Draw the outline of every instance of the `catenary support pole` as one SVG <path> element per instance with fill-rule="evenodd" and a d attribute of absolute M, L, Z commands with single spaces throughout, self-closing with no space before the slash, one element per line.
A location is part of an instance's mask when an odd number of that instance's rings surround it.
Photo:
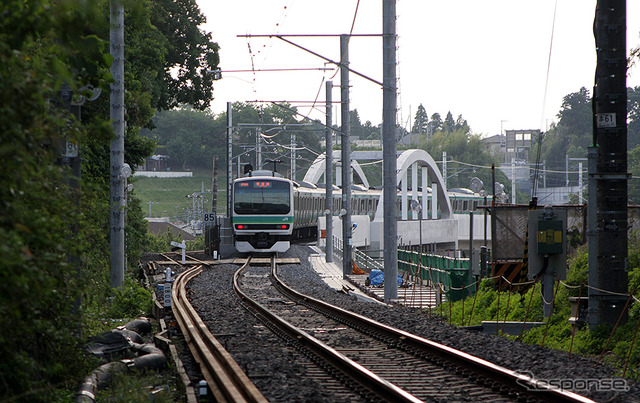
<path fill-rule="evenodd" d="M 349 57 L 348 46 L 350 37 L 347 35 L 341 35 L 340 39 L 341 59 L 340 65 L 341 83 L 341 155 L 342 177 L 342 208 L 344 212 L 342 219 L 343 251 L 343 278 L 352 273 L 352 252 L 351 195 L 351 159 L 350 144 L 349 77 Z"/>
<path fill-rule="evenodd" d="M 125 248 L 125 198 L 124 179 L 122 170 L 124 166 L 124 139 L 125 131 L 124 108 L 124 8 L 121 0 L 112 0 L 110 4 L 110 52 L 113 58 L 111 73 L 114 81 L 111 85 L 110 106 L 110 116 L 114 137 L 110 145 L 110 244 L 111 260 L 110 283 L 112 288 L 120 288 L 124 282 Z"/>
<path fill-rule="evenodd" d="M 593 100 L 593 145 L 597 148 L 596 171 L 592 173 L 597 181 L 597 211 L 596 224 L 597 250 L 589 250 L 589 255 L 597 256 L 596 268 L 589 267 L 589 271 L 596 270 L 599 288 L 607 293 L 589 294 L 589 304 L 597 303 L 598 323 L 613 324 L 622 314 L 622 324 L 629 318 L 624 303 L 628 289 L 627 259 L 628 253 L 628 219 L 627 194 L 628 182 L 627 149 L 626 26 L 626 0 L 597 0 L 594 30 L 597 59 Z"/>
<path fill-rule="evenodd" d="M 327 263 L 333 261 L 333 200 L 332 194 L 333 192 L 333 164 L 332 125 L 332 91 L 333 85 L 332 81 L 326 81 L 326 110 L 325 133 L 326 146 L 325 177 L 325 197 L 326 237 L 325 258 Z"/>
<path fill-rule="evenodd" d="M 398 262 L 397 245 L 397 214 L 396 210 L 397 186 L 396 129 L 397 94 L 396 79 L 396 0 L 383 0 L 383 112 L 382 127 L 383 149 L 383 201 L 384 253 L 384 300 L 387 302 L 398 297 L 397 285 Z"/>
<path fill-rule="evenodd" d="M 230 218 L 231 216 L 231 207 L 232 183 L 233 179 L 232 162 L 232 136 L 233 132 L 232 121 L 232 103 L 227 101 L 227 217 Z M 238 157 L 238 171 L 240 168 L 240 157 Z"/>

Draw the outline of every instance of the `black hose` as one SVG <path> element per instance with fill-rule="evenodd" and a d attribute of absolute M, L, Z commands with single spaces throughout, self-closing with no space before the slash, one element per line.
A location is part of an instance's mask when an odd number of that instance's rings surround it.
<path fill-rule="evenodd" d="M 137 346 L 134 345 L 133 349 L 138 351 L 139 354 L 144 354 L 133 359 L 133 366 L 138 370 L 157 370 L 163 368 L 166 364 L 167 360 L 162 350 L 156 347 L 151 343 Z"/>
<path fill-rule="evenodd" d="M 128 323 L 124 326 L 106 333 L 101 336 L 104 339 L 108 335 L 120 335 L 125 338 L 129 339 L 128 348 L 136 352 L 139 356 L 133 359 L 126 359 L 107 363 L 102 365 L 93 371 L 89 376 L 84 379 L 83 383 L 77 391 L 73 402 L 80 403 L 95 403 L 95 397 L 98 391 L 109 386 L 114 374 L 125 372 L 130 368 L 142 370 L 157 370 L 163 368 L 166 364 L 167 360 L 162 350 L 154 346 L 153 343 L 145 344 L 141 344 L 143 340 L 138 331 L 144 334 L 151 332 L 151 325 L 148 319 L 142 318 Z M 96 350 L 95 354 L 99 356 L 106 357 L 105 352 Z"/>
<path fill-rule="evenodd" d="M 111 383 L 113 375 L 119 373 L 126 372 L 128 368 L 124 362 L 120 361 L 116 361 L 101 365 L 101 366 L 96 369 L 86 378 L 74 397 L 74 402 L 79 403 L 95 403 L 95 398 L 99 390 L 105 388 Z"/>
<path fill-rule="evenodd" d="M 151 323 L 149 319 L 145 318 L 139 318 L 124 325 L 124 329 L 132 330 L 140 335 L 144 335 L 150 333 L 152 328 L 151 327 Z"/>

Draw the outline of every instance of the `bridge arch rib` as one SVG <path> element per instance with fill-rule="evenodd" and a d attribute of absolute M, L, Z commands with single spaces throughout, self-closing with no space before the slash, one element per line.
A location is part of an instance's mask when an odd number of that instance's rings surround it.
<path fill-rule="evenodd" d="M 316 158 L 305 175 L 304 181 L 315 184 L 318 184 L 321 178 L 325 175 L 326 169 L 326 153 L 323 153 Z M 370 186 L 368 180 L 362 168 L 356 160 L 352 159 L 351 162 L 351 166 L 354 172 L 354 177 L 358 178 L 360 183 L 368 190 Z M 333 150 L 333 161 L 337 164 L 341 158 L 341 150 Z"/>
<path fill-rule="evenodd" d="M 415 169 L 422 168 L 424 177 L 425 173 L 433 185 L 433 188 L 437 188 L 436 194 L 440 210 L 441 218 L 445 219 L 452 218 L 452 208 L 442 175 L 435 161 L 431 155 L 425 151 L 420 149 L 411 149 L 403 152 L 397 159 L 397 177 L 396 186 L 404 185 L 402 181 L 408 181 L 408 172 L 410 168 Z M 304 180 L 311 183 L 318 184 L 320 180 L 324 175 L 326 171 L 326 154 L 321 154 L 315 160 L 305 175 Z M 369 182 L 359 163 L 354 159 L 350 162 L 354 172 L 354 179 L 357 177 L 365 188 L 369 188 Z M 381 196 L 373 221 L 382 221 L 383 213 L 383 203 Z M 340 159 L 340 150 L 334 150 L 333 154 L 334 162 Z M 407 204 L 407 193 L 403 192 L 403 205 Z M 411 183 L 416 186 L 417 180 Z M 417 178 L 416 171 L 413 175 Z M 417 194 L 417 189 L 412 192 Z M 354 180 L 354 183 L 359 182 Z"/>
<path fill-rule="evenodd" d="M 416 167 L 425 168 L 428 176 L 432 183 L 438 186 L 436 193 L 439 207 L 440 207 L 441 218 L 447 219 L 452 217 L 452 212 L 451 203 L 445 185 L 444 180 L 436 163 L 429 153 L 420 149 L 405 150 L 398 158 L 397 163 L 397 177 L 396 186 L 401 186 L 403 181 L 408 181 L 408 172 L 409 168 L 418 169 Z M 383 199 L 382 195 L 374 217 L 374 221 L 383 221 Z M 402 198 L 407 198 L 406 192 L 403 192 Z M 417 184 L 414 181 L 413 185 Z"/>

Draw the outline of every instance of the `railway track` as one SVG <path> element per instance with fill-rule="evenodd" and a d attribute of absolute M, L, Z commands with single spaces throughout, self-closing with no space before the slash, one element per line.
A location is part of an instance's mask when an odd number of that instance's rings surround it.
<path fill-rule="evenodd" d="M 289 288 L 278 276 L 275 260 L 250 259 L 236 273 L 233 280 L 235 291 L 242 301 L 264 324 L 297 350 L 303 352 L 301 362 L 306 361 L 304 375 L 315 380 L 336 396 L 352 396 L 342 401 L 444 401 L 448 400 L 465 401 L 489 400 L 494 401 L 592 401 L 584 397 L 570 392 L 546 389 L 534 379 L 455 350 L 327 304 Z M 187 283 L 202 272 L 207 263 L 192 259 L 195 266 L 186 270 L 177 277 L 172 289 L 173 311 L 189 347 L 217 401 L 247 401 L 263 402 L 267 400 L 213 336 L 189 302 Z"/>
<path fill-rule="evenodd" d="M 592 400 L 574 393 L 543 387 L 534 379 L 453 349 L 382 324 L 302 294 L 288 287 L 278 278 L 275 258 L 267 270 L 263 265 L 252 265 L 250 259 L 234 275 L 234 290 L 246 306 L 269 327 L 298 348 L 305 350 L 331 372 L 344 381 L 355 385 L 366 400 L 401 401 L 409 402 L 437 400 L 546 401 L 588 402 Z"/>
<path fill-rule="evenodd" d="M 175 317 L 183 333 L 190 350 L 195 359 L 199 364 L 202 372 L 217 402 L 268 402 L 260 392 L 239 367 L 229 354 L 210 332 L 188 300 L 186 286 L 191 279 L 200 274 L 204 265 L 200 264 L 185 271 L 177 277 L 172 288 L 172 309 Z"/>

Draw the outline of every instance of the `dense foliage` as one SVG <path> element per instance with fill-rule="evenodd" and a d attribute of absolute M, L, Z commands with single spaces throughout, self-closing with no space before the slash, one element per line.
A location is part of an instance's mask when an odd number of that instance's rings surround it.
<path fill-rule="evenodd" d="M 148 298 L 129 272 L 125 286 L 118 290 L 109 290 L 108 200 L 109 190 L 109 145 L 111 134 L 109 119 L 109 10 L 109 1 L 88 2 L 76 0 L 6 0 L 0 13 L 0 128 L 0 212 L 0 316 L 3 330 L 0 339 L 0 401 L 64 401 L 92 364 L 82 355 L 80 334 L 91 324 L 109 318 L 139 314 L 140 301 Z M 203 20 L 194 1 L 146 0 L 126 3 L 126 105 L 128 125 L 125 160 L 133 166 L 143 161 L 153 151 L 154 143 L 138 135 L 139 129 L 148 125 L 156 109 L 171 107 L 176 100 L 202 106 L 212 98 L 211 78 L 205 70 L 217 67 L 217 45 L 196 27 Z M 127 260 L 134 268 L 142 250 L 148 249 L 149 240 L 139 202 L 131 198 L 127 213 Z M 78 144 L 82 161 L 80 178 L 74 176 L 67 159 L 60 157 L 68 141 Z M 103 91 L 95 102 L 81 102 L 97 93 L 96 87 Z M 182 67 L 185 75 L 171 76 L 170 69 Z M 169 24 L 159 24 L 169 13 L 175 17 Z"/>
<path fill-rule="evenodd" d="M 298 115 L 296 108 L 287 104 L 262 107 L 256 104 L 236 102 L 232 105 L 234 126 L 238 126 L 233 135 L 234 172 L 239 159 L 241 166 L 252 164 L 256 169 L 256 137 L 259 131 L 261 135 L 262 169 L 272 169 L 272 164 L 267 164 L 266 160 L 281 160 L 277 167 L 278 171 L 288 176 L 291 171 L 291 154 L 295 151 L 297 173 L 309 166 L 324 145 L 324 128 L 320 124 L 308 120 Z M 219 156 L 219 168 L 227 165 L 227 113 L 215 115 L 194 109 L 188 106 L 182 107 L 160 113 L 153 119 L 154 129 L 143 131 L 144 135 L 158 143 L 158 153 L 169 156 L 169 166 L 173 169 L 195 169 L 202 168 L 211 169 L 213 156 Z M 296 148 L 292 144 L 295 140 Z"/>
<path fill-rule="evenodd" d="M 446 179 L 448 188 L 469 188 L 472 177 L 478 177 L 489 189 L 492 182 L 492 172 L 490 168 L 492 164 L 499 165 L 499 159 L 490 153 L 489 149 L 483 145 L 480 135 L 474 135 L 467 121 L 460 115 L 455 121 L 450 111 L 443 122 L 438 114 L 433 114 L 431 120 L 425 123 L 424 118 L 427 112 L 417 114 L 416 121 L 422 120 L 422 124 L 426 129 L 426 135 L 418 146 L 425 150 L 436 160 L 441 160 L 443 152 L 447 152 L 447 168 L 448 174 Z M 511 186 L 501 171 L 495 170 L 495 181 Z"/>

